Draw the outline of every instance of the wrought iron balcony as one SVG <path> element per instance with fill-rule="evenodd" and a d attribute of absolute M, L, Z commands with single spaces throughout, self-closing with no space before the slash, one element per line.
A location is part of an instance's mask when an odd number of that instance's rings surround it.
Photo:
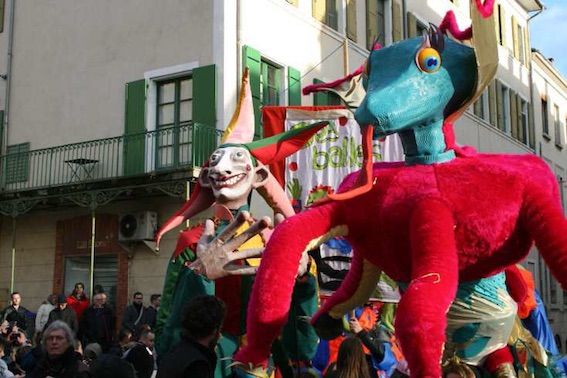
<path fill-rule="evenodd" d="M 147 175 L 190 168 L 201 167 L 218 144 L 223 132 L 209 126 L 192 122 L 178 127 L 166 128 L 143 133 L 89 141 L 48 148 L 8 154 L 0 157 L 2 172 L 2 182 L 1 193 L 7 194 L 13 192 L 73 185 L 83 183 Z"/>

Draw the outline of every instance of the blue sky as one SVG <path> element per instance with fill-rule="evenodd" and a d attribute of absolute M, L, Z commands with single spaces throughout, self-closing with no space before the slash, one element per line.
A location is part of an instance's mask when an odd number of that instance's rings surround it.
<path fill-rule="evenodd" d="M 535 17 L 530 21 L 531 41 L 531 47 L 537 49 L 548 58 L 554 58 L 554 64 L 566 79 L 567 77 L 567 0 L 543 0 L 542 2 L 546 8 L 543 12 Z"/>

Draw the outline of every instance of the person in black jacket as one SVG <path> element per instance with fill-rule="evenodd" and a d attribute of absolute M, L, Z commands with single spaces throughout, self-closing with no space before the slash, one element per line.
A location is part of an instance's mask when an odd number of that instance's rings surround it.
<path fill-rule="evenodd" d="M 214 350 L 220 338 L 220 332 L 226 313 L 226 306 L 223 301 L 212 295 L 200 295 L 188 302 L 183 311 L 181 340 L 171 351 L 164 355 L 158 367 L 157 378 L 182 378 L 186 377 L 199 378 L 213 378 L 216 365 L 217 357 Z"/>
<path fill-rule="evenodd" d="M 86 345 L 90 343 L 97 343 L 101 345 L 102 349 L 105 353 L 110 349 L 113 340 L 115 325 L 115 320 L 113 312 L 109 307 L 104 305 L 103 293 L 98 293 L 93 298 L 94 304 L 86 309 L 82 314 L 81 323 L 81 330 L 84 340 L 83 344 Z"/>
<path fill-rule="evenodd" d="M 65 295 L 58 295 L 58 306 L 50 312 L 47 323 L 46 322 L 46 327 L 52 323 L 57 320 L 61 320 L 65 322 L 72 330 L 75 337 L 77 334 L 79 329 L 77 317 L 75 311 L 67 306 L 67 299 Z"/>
<path fill-rule="evenodd" d="M 155 336 L 150 330 L 141 331 L 137 344 L 125 352 L 123 358 L 132 364 L 136 372 L 137 378 L 150 378 L 154 369 L 154 342 Z"/>
<path fill-rule="evenodd" d="M 23 331 L 28 337 L 28 328 L 29 324 L 27 314 L 27 309 L 21 305 L 21 297 L 18 291 L 11 294 L 11 305 L 6 307 L 2 310 L 2 314 L 0 322 L 7 321 L 16 325 L 20 331 Z"/>

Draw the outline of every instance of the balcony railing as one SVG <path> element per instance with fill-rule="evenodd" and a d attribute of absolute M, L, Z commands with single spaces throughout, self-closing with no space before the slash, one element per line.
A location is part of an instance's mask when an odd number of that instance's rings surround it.
<path fill-rule="evenodd" d="M 222 132 L 209 126 L 196 123 L 188 123 L 178 127 L 166 128 L 143 133 L 89 141 L 36 150 L 8 154 L 0 157 L 2 172 L 2 192 L 8 192 L 46 188 L 119 178 L 133 177 L 158 172 L 166 172 L 184 168 L 200 167 L 219 143 Z"/>

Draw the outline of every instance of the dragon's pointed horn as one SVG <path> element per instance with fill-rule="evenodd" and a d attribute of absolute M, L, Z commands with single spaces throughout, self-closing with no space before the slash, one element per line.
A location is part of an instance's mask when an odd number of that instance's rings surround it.
<path fill-rule="evenodd" d="M 232 118 L 221 139 L 221 144 L 225 144 L 232 143 L 236 144 L 241 143 L 248 143 L 253 141 L 255 120 L 254 114 L 253 101 L 250 87 L 249 70 L 247 67 L 243 73 L 238 103 Z"/>
<path fill-rule="evenodd" d="M 432 49 L 433 48 L 440 53 L 442 53 L 445 45 L 444 34 L 439 27 L 431 23 L 430 24 L 429 30 L 428 32 L 429 34 L 429 38 Z"/>

